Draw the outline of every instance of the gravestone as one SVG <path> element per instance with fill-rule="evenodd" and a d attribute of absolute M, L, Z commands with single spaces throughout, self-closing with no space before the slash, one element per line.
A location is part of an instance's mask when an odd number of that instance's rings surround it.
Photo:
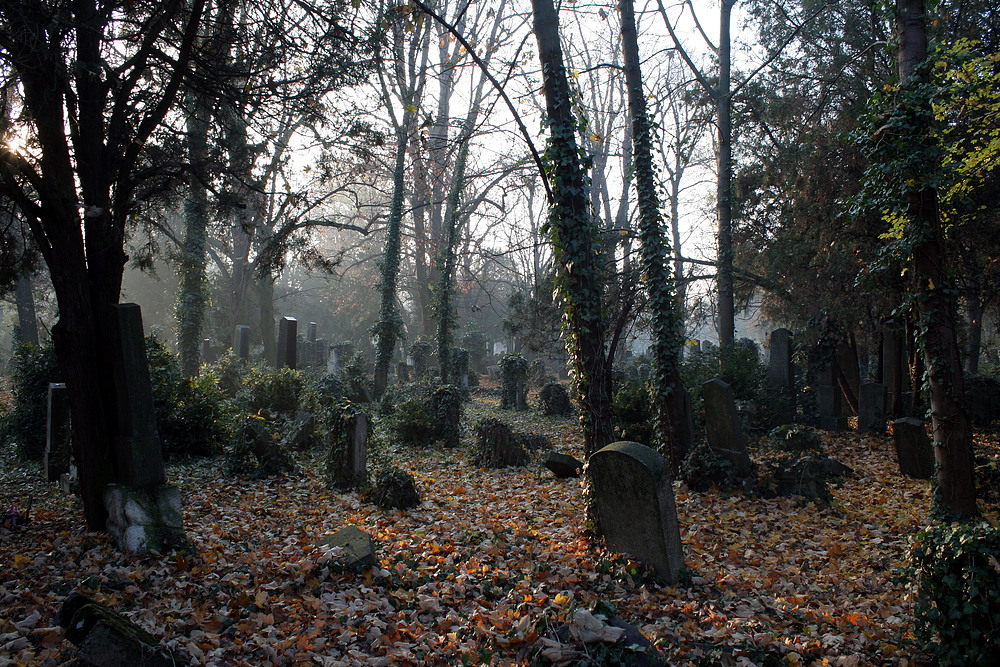
<path fill-rule="evenodd" d="M 916 479 L 931 479 L 934 475 L 934 457 L 933 446 L 927 434 L 923 421 L 915 418 L 901 418 L 892 422 L 893 436 L 901 473 Z"/>
<path fill-rule="evenodd" d="M 109 608 L 73 591 L 66 599 L 55 620 L 64 629 L 66 638 L 77 647 L 76 661 L 72 664 L 80 664 L 92 667 L 172 667 L 182 663 L 179 657 L 174 655 L 151 635 L 124 616 L 115 612 Z"/>
<path fill-rule="evenodd" d="M 237 325 L 235 329 L 233 348 L 239 358 L 244 360 L 248 360 L 250 347 L 250 325 Z"/>
<path fill-rule="evenodd" d="M 668 462 L 653 449 L 635 442 L 615 442 L 595 452 L 590 458 L 585 470 L 590 480 L 597 525 L 610 547 L 642 562 L 653 569 L 659 577 L 669 583 L 675 582 L 683 565 L 683 555 Z"/>
<path fill-rule="evenodd" d="M 50 482 L 58 482 L 62 475 L 70 472 L 72 455 L 70 413 L 67 391 L 64 383 L 50 383 L 48 390 L 47 415 L 46 442 L 44 453 L 44 460 L 46 479 Z"/>
<path fill-rule="evenodd" d="M 707 440 L 712 450 L 733 465 L 739 475 L 744 476 L 752 471 L 752 464 L 747 453 L 747 444 L 730 386 L 718 377 L 703 384 L 702 389 L 705 411 L 705 420 Z"/>
<path fill-rule="evenodd" d="M 794 420 L 796 408 L 795 403 L 794 380 L 793 347 L 792 332 L 782 327 L 771 332 L 769 340 L 769 363 L 767 379 L 768 389 L 778 396 L 778 415 L 780 420 L 785 423 L 789 423 Z"/>
<path fill-rule="evenodd" d="M 286 368 L 296 369 L 297 336 L 297 322 L 296 318 L 285 316 L 279 321 L 278 347 L 276 364 L 277 368 Z"/>
<path fill-rule="evenodd" d="M 315 344 L 315 366 L 319 369 L 326 370 L 328 364 L 329 344 L 327 339 L 318 339 Z"/>
<path fill-rule="evenodd" d="M 843 341 L 836 346 L 836 355 L 838 372 L 842 373 L 848 387 L 855 398 L 859 398 L 861 382 L 860 365 L 856 345 Z M 853 414 L 849 401 L 843 399 L 841 415 L 848 416 Z"/>
<path fill-rule="evenodd" d="M 575 478 L 579 477 L 584 464 L 573 456 L 552 451 L 550 451 L 547 455 L 543 465 L 553 473 L 558 479 Z"/>
<path fill-rule="evenodd" d="M 210 339 L 207 338 L 202 340 L 201 357 L 202 362 L 208 364 L 214 363 L 216 359 L 216 355 L 211 343 Z"/>
<path fill-rule="evenodd" d="M 160 440 L 157 430 L 140 307 L 134 303 L 113 305 L 112 317 L 117 339 L 111 342 L 113 349 L 113 374 L 118 402 L 118 428 L 115 440 L 115 459 L 118 483 L 107 486 L 103 499 L 109 515 L 107 528 L 122 549 L 135 553 L 144 553 L 150 550 L 163 551 L 186 544 L 182 521 L 180 495 L 177 487 L 166 485 Z"/>
<path fill-rule="evenodd" d="M 402 383 L 409 382 L 410 378 L 409 369 L 409 365 L 404 361 L 399 361 L 397 365 L 396 373 L 398 381 Z"/>
<path fill-rule="evenodd" d="M 865 383 L 860 386 L 858 409 L 858 424 L 857 429 L 859 433 L 875 432 L 879 433 L 884 432 L 886 421 L 886 386 L 879 383 Z"/>
<path fill-rule="evenodd" d="M 304 340 L 301 345 L 301 353 L 298 357 L 301 361 L 301 365 L 303 369 L 310 369 L 315 366 L 316 352 L 316 345 L 314 341 Z"/>
<path fill-rule="evenodd" d="M 313 343 L 317 341 L 318 328 L 318 324 L 315 322 L 310 322 L 308 326 L 307 335 L 307 340 Z"/>
<path fill-rule="evenodd" d="M 378 564 L 375 555 L 375 549 L 371 536 L 356 526 L 348 526 L 331 535 L 324 538 L 319 542 L 318 547 L 322 549 L 331 549 L 337 547 L 343 549 L 344 559 L 344 566 L 348 568 L 357 568 L 372 567 Z"/>
<path fill-rule="evenodd" d="M 367 416 L 364 412 L 358 412 L 350 426 L 347 456 L 347 467 L 354 480 L 363 482 L 367 480 L 367 451 L 369 432 L 369 426 Z"/>

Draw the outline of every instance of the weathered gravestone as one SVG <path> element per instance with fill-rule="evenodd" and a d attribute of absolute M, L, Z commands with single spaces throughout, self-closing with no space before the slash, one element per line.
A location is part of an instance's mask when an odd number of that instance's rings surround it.
<path fill-rule="evenodd" d="M 590 480 L 598 528 L 610 547 L 634 558 L 652 568 L 660 578 L 669 583 L 675 582 L 683 565 L 682 549 L 668 462 L 653 449 L 636 442 L 615 442 L 592 454 L 585 470 Z"/>
<path fill-rule="evenodd" d="M 297 336 L 297 322 L 296 318 L 284 316 L 279 322 L 278 347 L 276 364 L 277 368 L 296 368 Z"/>
<path fill-rule="evenodd" d="M 173 667 L 183 663 L 151 635 L 128 619 L 105 606 L 75 592 L 68 595 L 55 620 L 64 629 L 66 638 L 77 646 L 77 660 L 72 664 L 80 664 L 92 667 Z"/>
<path fill-rule="evenodd" d="M 326 339 L 318 339 L 315 344 L 315 367 L 323 371 L 327 370 L 329 351 L 329 341 Z"/>
<path fill-rule="evenodd" d="M 771 332 L 769 340 L 769 363 L 767 379 L 767 385 L 769 390 L 778 396 L 778 415 L 780 420 L 785 423 L 790 423 L 794 420 L 796 408 L 795 403 L 794 380 L 793 349 L 792 333 L 788 329 L 780 328 Z"/>
<path fill-rule="evenodd" d="M 135 553 L 144 553 L 150 550 L 163 551 L 186 544 L 182 520 L 180 496 L 177 487 L 166 485 L 160 440 L 157 430 L 140 307 L 135 304 L 114 305 L 112 314 L 117 338 L 113 342 L 113 367 L 119 418 L 115 449 L 118 483 L 109 485 L 105 491 L 104 502 L 109 514 L 108 529 L 123 550 Z"/>
<path fill-rule="evenodd" d="M 858 409 L 858 424 L 857 429 L 859 433 L 876 432 L 884 432 L 886 421 L 886 386 L 879 383 L 865 383 L 860 386 Z"/>
<path fill-rule="evenodd" d="M 49 383 L 48 392 L 46 442 L 44 453 L 44 460 L 46 479 L 50 482 L 58 482 L 62 475 L 70 472 L 72 454 L 71 437 L 70 412 L 66 387 L 64 383 Z"/>
<path fill-rule="evenodd" d="M 558 479 L 575 478 L 579 477 L 584 465 L 581 461 L 570 455 L 550 451 L 547 455 L 543 465 L 552 472 Z"/>
<path fill-rule="evenodd" d="M 318 324 L 315 322 L 310 322 L 308 326 L 307 335 L 307 340 L 313 343 L 317 342 L 318 328 Z"/>
<path fill-rule="evenodd" d="M 934 457 L 933 446 L 927 434 L 923 421 L 915 418 L 901 418 L 892 422 L 894 442 L 899 462 L 901 474 L 917 479 L 931 479 L 934 475 Z"/>
<path fill-rule="evenodd" d="M 405 361 L 399 361 L 397 365 L 396 373 L 398 381 L 401 383 L 409 382 L 410 379 L 409 366 Z"/>
<path fill-rule="evenodd" d="M 718 377 L 703 384 L 702 389 L 705 411 L 706 432 L 708 443 L 714 452 L 732 464 L 740 476 L 749 474 L 752 470 L 752 463 L 747 452 L 747 444 L 730 386 Z"/>
<path fill-rule="evenodd" d="M 201 353 L 201 362 L 208 364 L 214 363 L 217 358 L 210 339 L 207 338 L 202 340 Z"/>
<path fill-rule="evenodd" d="M 234 337 L 233 348 L 239 358 L 245 360 L 249 359 L 250 343 L 250 325 L 237 325 L 234 332 Z"/>

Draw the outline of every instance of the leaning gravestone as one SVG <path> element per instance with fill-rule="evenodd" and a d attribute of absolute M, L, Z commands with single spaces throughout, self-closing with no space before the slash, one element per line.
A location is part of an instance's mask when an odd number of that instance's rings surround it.
<path fill-rule="evenodd" d="M 135 553 L 145 553 L 151 550 L 162 551 L 187 544 L 183 528 L 179 489 L 166 483 L 160 441 L 157 430 L 140 307 L 135 304 L 118 304 L 113 307 L 114 326 L 117 339 L 113 341 L 113 370 L 118 403 L 118 428 L 115 443 L 115 457 L 119 483 L 107 486 L 104 499 L 109 514 L 108 529 L 122 549 Z"/>
<path fill-rule="evenodd" d="M 297 319 L 285 316 L 279 322 L 278 347 L 276 365 L 278 369 L 287 367 L 292 369 L 296 369 L 297 335 Z"/>
<path fill-rule="evenodd" d="M 886 421 L 886 386 L 879 383 L 865 383 L 860 386 L 858 405 L 858 422 L 857 429 L 859 433 L 876 432 L 884 432 Z"/>
<path fill-rule="evenodd" d="M 62 475 L 70 473 L 72 451 L 71 446 L 70 413 L 65 383 L 49 383 L 48 393 L 46 443 L 44 453 L 44 459 L 46 478 L 49 482 L 58 482 Z"/>
<path fill-rule="evenodd" d="M 547 455 L 543 465 L 553 473 L 558 479 L 575 478 L 579 477 L 584 464 L 573 456 L 561 453 L 550 451 Z"/>
<path fill-rule="evenodd" d="M 248 360 L 250 347 L 250 325 L 237 325 L 235 329 L 233 346 L 234 350 L 239 358 L 244 360 Z"/>
<path fill-rule="evenodd" d="M 934 457 L 933 446 L 927 434 L 923 421 L 915 418 L 901 418 L 892 422 L 894 442 L 899 462 L 901 474 L 917 479 L 931 479 L 934 475 Z"/>
<path fill-rule="evenodd" d="M 752 463 L 747 452 L 747 444 L 730 386 L 718 377 L 703 384 L 702 389 L 705 411 L 705 423 L 708 442 L 713 451 L 732 464 L 740 476 L 749 474 L 752 470 Z"/>
<path fill-rule="evenodd" d="M 653 449 L 636 442 L 615 442 L 596 452 L 590 457 L 586 470 L 590 482 L 598 527 L 610 547 L 634 558 L 652 568 L 660 578 L 669 583 L 675 582 L 683 565 L 683 555 L 668 462 Z"/>

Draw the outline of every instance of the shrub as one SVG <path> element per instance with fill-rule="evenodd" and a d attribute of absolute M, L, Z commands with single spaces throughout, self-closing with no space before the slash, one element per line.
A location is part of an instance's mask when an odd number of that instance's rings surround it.
<path fill-rule="evenodd" d="M 379 507 L 385 509 L 399 508 L 404 510 L 418 506 L 421 501 L 413 476 L 409 473 L 399 468 L 391 467 L 379 471 L 376 475 L 371 494 L 373 502 Z"/>
<path fill-rule="evenodd" d="M 7 444 L 16 443 L 18 455 L 27 460 L 40 460 L 43 456 L 46 438 L 48 395 L 48 384 L 61 381 L 60 373 L 52 344 L 48 343 L 38 346 L 19 342 L 14 353 L 12 367 L 12 406 L 0 427 L 3 441 Z"/>
<path fill-rule="evenodd" d="M 423 378 L 427 371 L 429 362 L 434 348 L 434 344 L 424 336 L 420 336 L 411 346 L 409 352 L 414 362 L 414 371 L 415 379 L 419 379 Z"/>
<path fill-rule="evenodd" d="M 369 371 L 369 365 L 366 356 L 360 352 L 355 354 L 348 364 L 343 368 L 343 383 L 350 399 L 356 402 L 370 402 L 373 396 L 372 389 L 373 383 Z"/>
<path fill-rule="evenodd" d="M 691 490 L 701 492 L 709 490 L 713 485 L 722 490 L 736 488 L 740 483 L 739 477 L 735 468 L 731 463 L 721 457 L 705 442 L 699 442 L 688 453 L 681 465 L 679 472 L 679 476 Z"/>
<path fill-rule="evenodd" d="M 941 665 L 993 665 L 1000 652 L 1000 565 L 996 562 L 1000 549 L 1000 529 L 982 523 L 977 525 L 955 524 L 936 526 L 920 532 L 912 545 L 908 572 L 916 594 L 916 635 L 926 648 L 936 655 Z"/>
<path fill-rule="evenodd" d="M 692 404 L 695 408 L 696 425 L 701 429 L 704 425 L 704 413 L 696 407 L 702 404 L 701 387 L 706 382 L 717 377 L 729 384 L 738 406 L 750 403 L 754 409 L 748 413 L 744 412 L 744 426 L 751 430 L 766 431 L 777 425 L 781 396 L 766 390 L 767 369 L 760 360 L 756 345 L 751 345 L 752 341 L 741 339 L 741 344 L 734 346 L 725 364 L 720 363 L 720 354 L 717 348 L 691 355 L 680 364 L 679 369 L 682 384 L 691 392 Z"/>
<path fill-rule="evenodd" d="M 473 462 L 479 466 L 491 468 L 500 468 L 510 466 L 526 466 L 530 459 L 520 442 L 518 438 L 507 424 L 496 418 L 491 416 L 483 419 L 476 425 L 475 431 L 477 438 L 477 452 Z"/>
<path fill-rule="evenodd" d="M 616 433 L 620 439 L 633 441 L 652 446 L 653 432 L 653 409 L 651 396 L 648 385 L 640 382 L 628 381 L 620 384 L 613 396 L 613 409 Z"/>
<path fill-rule="evenodd" d="M 539 407 L 543 415 L 570 416 L 573 414 L 573 406 L 568 392 L 564 385 L 558 382 L 549 382 L 543 386 L 539 393 Z"/>
<path fill-rule="evenodd" d="M 396 441 L 417 446 L 426 446 L 433 443 L 437 432 L 436 417 L 426 395 L 427 391 L 425 386 L 414 384 L 409 385 L 395 385 L 384 395 L 381 405 L 382 413 L 388 415 L 387 425 L 390 438 Z"/>
<path fill-rule="evenodd" d="M 775 428 L 768 434 L 767 441 L 773 450 L 789 452 L 800 452 L 811 451 L 823 454 L 824 448 L 818 430 L 804 425 L 784 425 Z"/>
<path fill-rule="evenodd" d="M 501 407 L 505 409 L 524 410 L 528 409 L 527 398 L 527 388 L 529 364 L 521 354 L 507 354 L 499 362 L 501 374 Z"/>
<path fill-rule="evenodd" d="M 235 435 L 236 409 L 226 394 L 220 387 L 218 377 L 206 366 L 198 378 L 184 378 L 177 358 L 162 341 L 151 335 L 146 337 L 146 348 L 158 430 L 165 459 L 189 456 L 205 456 L 220 453 Z"/>
<path fill-rule="evenodd" d="M 216 361 L 206 366 L 210 373 L 217 378 L 218 386 L 229 398 L 234 399 L 238 396 L 243 386 L 243 381 L 248 371 L 248 363 L 230 349 L 224 352 Z"/>
<path fill-rule="evenodd" d="M 273 419 L 279 416 L 292 417 L 298 409 L 300 398 L 305 386 L 304 376 L 298 371 L 290 368 L 274 369 L 257 366 L 250 366 L 242 382 L 241 398 L 245 404 L 248 411 L 253 414 L 260 414 Z"/>

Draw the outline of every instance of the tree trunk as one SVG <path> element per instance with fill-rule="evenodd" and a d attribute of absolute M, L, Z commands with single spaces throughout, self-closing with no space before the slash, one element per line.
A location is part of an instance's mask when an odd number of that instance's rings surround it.
<path fill-rule="evenodd" d="M 936 500 L 940 509 L 957 518 L 968 519 L 977 514 L 971 427 L 964 405 L 964 392 L 961 361 L 958 351 L 956 331 L 956 315 L 937 205 L 937 193 L 931 186 L 910 191 L 906 202 L 911 232 L 918 240 L 913 250 L 912 264 L 916 283 L 916 307 L 923 346 L 929 399 L 931 410 L 938 490 Z M 898 68 L 900 84 L 904 89 L 920 82 L 918 67 L 927 57 L 926 17 L 923 0 L 896 0 L 899 35 Z M 923 141 L 929 141 L 928 128 L 923 128 Z"/>
<path fill-rule="evenodd" d="M 647 113 L 642 81 L 632 0 L 620 0 L 624 62 L 629 110 L 631 118 L 634 174 L 639 212 L 640 250 L 642 269 L 648 294 L 648 309 L 652 320 L 653 384 L 655 427 L 659 448 L 665 451 L 673 474 L 677 474 L 689 444 L 684 438 L 686 420 L 685 397 L 677 366 L 682 346 L 680 335 L 681 319 L 671 274 L 671 248 L 665 241 L 665 228 L 661 213 L 653 162 L 651 129 Z"/>
<path fill-rule="evenodd" d="M 17 335 L 20 341 L 32 345 L 38 345 L 38 332 L 31 276 L 23 275 L 17 281 L 15 289 L 15 299 L 17 310 Z"/>
<path fill-rule="evenodd" d="M 587 456 L 609 443 L 614 439 L 610 393 L 611 377 L 605 366 L 605 326 L 602 310 L 603 267 L 599 265 L 600 249 L 597 240 L 599 231 L 590 211 L 587 179 L 581 164 L 576 136 L 576 128 L 558 30 L 558 19 L 552 0 L 532 0 L 535 36 L 538 44 L 550 137 L 547 154 L 552 196 L 549 213 L 549 227 L 553 245 L 553 257 L 557 270 L 557 287 L 563 300 L 568 327 L 567 346 L 573 369 Z"/>
<path fill-rule="evenodd" d="M 188 157 L 192 170 L 189 174 L 187 196 L 184 202 L 185 236 L 182 251 L 177 302 L 178 349 L 182 371 L 189 377 L 197 376 L 199 370 L 202 333 L 207 301 L 206 269 L 207 253 L 208 195 L 204 172 L 208 156 L 208 144 L 207 140 L 210 110 L 203 99 L 198 94 L 191 94 L 188 99 L 192 107 L 187 123 Z"/>
<path fill-rule="evenodd" d="M 732 8 L 736 0 L 721 0 L 719 62 L 720 68 L 718 88 L 716 92 L 719 143 L 717 196 L 718 200 L 718 293 L 719 337 L 721 358 L 725 360 L 732 348 L 735 334 L 735 307 L 733 265 L 731 183 L 732 165 L 731 92 L 730 88 L 731 66 L 730 21 Z"/>

